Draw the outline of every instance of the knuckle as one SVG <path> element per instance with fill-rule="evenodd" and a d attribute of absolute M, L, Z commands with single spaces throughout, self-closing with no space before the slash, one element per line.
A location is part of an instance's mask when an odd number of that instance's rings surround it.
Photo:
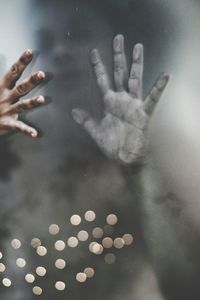
<path fill-rule="evenodd" d="M 97 79 L 102 78 L 105 74 L 104 70 L 100 68 L 96 68 L 96 73 Z"/>
<path fill-rule="evenodd" d="M 20 64 L 24 65 L 22 66 L 24 67 L 29 63 L 30 59 L 25 56 L 22 56 L 19 60 Z"/>
<path fill-rule="evenodd" d="M 123 49 L 122 49 L 119 47 L 114 47 L 114 52 L 116 56 L 120 56 L 120 58 L 123 53 Z"/>
<path fill-rule="evenodd" d="M 23 123 L 18 124 L 17 122 L 15 125 L 15 129 L 19 130 L 20 131 L 25 132 L 25 127 Z"/>
<path fill-rule="evenodd" d="M 23 100 L 21 100 L 19 101 L 17 106 L 19 110 L 25 110 L 27 105 L 25 101 Z"/>
<path fill-rule="evenodd" d="M 21 84 L 16 87 L 16 91 L 19 96 L 24 95 L 27 91 L 27 84 L 23 83 L 25 84 Z"/>
<path fill-rule="evenodd" d="M 14 77 L 18 75 L 20 71 L 19 69 L 19 65 L 16 63 L 14 64 L 13 64 L 11 68 L 11 73 L 10 71 L 11 75 L 12 76 Z"/>
<path fill-rule="evenodd" d="M 36 84 L 37 84 L 39 80 L 37 76 L 37 74 L 33 74 L 30 78 L 30 82 L 35 85 Z"/>
<path fill-rule="evenodd" d="M 32 99 L 28 102 L 28 106 L 31 107 L 32 107 L 38 104 L 37 97 Z"/>
<path fill-rule="evenodd" d="M 136 76 L 136 72 L 132 72 L 130 75 L 130 79 L 134 79 L 132 80 L 137 79 L 138 79 L 137 74 Z"/>
<path fill-rule="evenodd" d="M 130 78 L 128 83 L 129 85 L 129 89 L 131 87 L 133 89 L 138 90 L 138 89 L 140 85 L 138 78 Z"/>
<path fill-rule="evenodd" d="M 135 59 L 133 59 L 134 64 L 136 65 L 140 65 L 141 63 L 141 59 L 139 58 Z"/>
<path fill-rule="evenodd" d="M 115 64 L 115 72 L 119 73 L 119 72 L 123 71 L 124 68 L 123 67 L 120 63 L 116 63 L 118 64 Z"/>
<path fill-rule="evenodd" d="M 149 95 L 151 100 L 154 102 L 157 102 L 158 90 L 154 87 L 150 93 L 150 95 Z"/>
<path fill-rule="evenodd" d="M 23 112 L 25 110 L 33 107 L 37 104 L 36 103 L 35 99 L 33 99 L 29 101 L 25 100 L 20 100 L 16 105 L 16 109 L 17 113 Z"/>
<path fill-rule="evenodd" d="M 35 98 L 32 99 L 27 101 L 26 100 L 25 107 L 28 109 L 33 108 L 34 107 L 38 104 Z"/>
<path fill-rule="evenodd" d="M 10 119 L 5 119 L 4 124 L 6 126 L 9 128 L 13 128 L 12 129 L 15 127 L 14 124 L 13 120 L 9 118 Z"/>
<path fill-rule="evenodd" d="M 114 59 L 114 63 L 117 64 L 121 64 L 123 60 L 122 54 L 118 52 L 119 53 L 115 54 Z"/>
<path fill-rule="evenodd" d="M 16 106 L 15 112 L 18 114 L 22 112 L 23 112 L 23 108 L 20 106 Z"/>
<path fill-rule="evenodd" d="M 31 84 L 35 85 L 39 83 L 44 79 L 44 75 L 43 72 L 38 72 L 36 73 L 32 75 L 31 74 L 30 80 Z"/>

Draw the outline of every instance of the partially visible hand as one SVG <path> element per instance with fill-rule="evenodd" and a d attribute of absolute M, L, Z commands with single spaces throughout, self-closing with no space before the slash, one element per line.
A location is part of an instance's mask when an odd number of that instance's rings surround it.
<path fill-rule="evenodd" d="M 98 122 L 91 117 L 88 112 L 77 108 L 72 110 L 72 114 L 75 121 L 84 127 L 102 150 L 109 158 L 114 159 L 124 164 L 130 164 L 139 162 L 145 157 L 146 151 L 146 138 L 144 133 L 149 121 L 149 119 L 167 84 L 169 79 L 169 75 L 163 74 L 159 77 L 146 99 L 142 100 L 143 68 L 143 45 L 137 44 L 133 49 L 133 61 L 130 70 L 130 74 L 128 79 L 128 72 L 124 47 L 124 37 L 118 34 L 114 39 L 113 43 L 114 59 L 114 80 L 116 91 L 111 89 L 107 74 L 97 49 L 92 50 L 91 55 L 91 60 L 97 80 L 97 83 L 102 95 L 105 106 L 105 112 L 102 120 Z"/>
<path fill-rule="evenodd" d="M 34 107 L 42 104 L 45 102 L 44 97 L 40 96 L 28 99 L 19 99 L 29 93 L 35 87 L 42 82 L 45 77 L 44 72 L 40 71 L 33 74 L 28 78 L 23 81 L 18 85 L 15 84 L 22 74 L 24 70 L 31 61 L 33 57 L 32 51 L 26 50 L 19 59 L 3 77 L 0 81 L 0 134 L 4 134 L 14 130 L 17 130 L 26 134 L 32 137 L 37 137 L 37 131 L 23 122 L 18 119 L 19 113 L 25 110 L 30 109 Z"/>

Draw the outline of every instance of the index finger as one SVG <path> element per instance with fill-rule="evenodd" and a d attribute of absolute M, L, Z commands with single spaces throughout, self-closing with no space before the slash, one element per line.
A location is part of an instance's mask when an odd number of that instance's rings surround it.
<path fill-rule="evenodd" d="M 142 97 L 142 92 L 143 76 L 143 72 L 144 56 L 143 52 L 144 52 L 142 44 L 136 44 L 134 48 L 133 47 L 133 52 L 132 57 L 133 55 L 133 60 L 130 73 L 129 82 L 128 81 L 129 89 L 130 93 L 132 94 L 134 98 L 138 98 L 141 99 Z"/>
<path fill-rule="evenodd" d="M 13 88 L 16 82 L 22 74 L 25 69 L 27 66 L 31 61 L 33 57 L 33 55 L 32 51 L 28 49 L 23 53 L 16 63 L 14 63 L 10 69 L 3 77 L 1 81 L 1 86 L 3 86 L 5 88 Z"/>
<path fill-rule="evenodd" d="M 97 79 L 97 83 L 102 94 L 105 95 L 109 90 L 110 89 L 109 82 L 106 70 L 104 65 L 99 54 L 99 53 L 97 49 L 93 49 L 91 52 L 91 62 L 93 66 L 95 74 Z"/>
<path fill-rule="evenodd" d="M 153 86 L 150 92 L 147 96 L 144 102 L 144 108 L 145 112 L 149 115 L 151 115 L 155 108 L 155 107 L 160 99 L 169 81 L 170 77 L 168 74 L 164 73 L 162 73 L 157 80 Z"/>

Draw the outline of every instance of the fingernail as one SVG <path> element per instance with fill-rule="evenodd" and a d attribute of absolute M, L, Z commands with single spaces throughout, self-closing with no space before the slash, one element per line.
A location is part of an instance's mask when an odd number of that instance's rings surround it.
<path fill-rule="evenodd" d="M 40 80 L 45 78 L 45 73 L 43 71 L 39 71 L 37 74 L 37 78 Z"/>
<path fill-rule="evenodd" d="M 32 137 L 37 137 L 37 132 L 36 131 L 32 131 L 31 134 Z"/>
<path fill-rule="evenodd" d="M 114 38 L 113 47 L 116 52 L 121 52 L 123 49 L 124 42 L 124 38 L 123 35 L 118 35 Z"/>
<path fill-rule="evenodd" d="M 166 84 L 169 79 L 169 75 L 164 75 L 163 77 L 159 79 L 157 83 L 157 87 L 158 89 L 162 89 Z"/>
<path fill-rule="evenodd" d="M 83 115 L 78 111 L 80 110 L 74 109 L 72 111 L 72 116 L 75 122 L 76 122 L 80 125 L 83 124 L 84 120 L 84 119 Z"/>
<path fill-rule="evenodd" d="M 28 63 L 32 58 L 33 55 L 31 50 L 29 49 L 27 50 L 26 50 L 22 56 L 22 61 L 23 59 L 24 63 Z"/>
<path fill-rule="evenodd" d="M 93 64 L 99 63 L 98 62 L 100 57 L 99 56 L 98 50 L 97 49 L 93 49 L 91 52 L 91 60 Z"/>
<path fill-rule="evenodd" d="M 44 97 L 40 95 L 41 96 L 38 96 L 36 100 L 37 100 L 38 103 L 44 103 L 45 102 L 45 98 Z"/>
<path fill-rule="evenodd" d="M 140 59 L 141 51 L 141 46 L 142 45 L 138 44 L 134 47 L 133 54 L 133 59 L 137 61 L 138 60 Z"/>
<path fill-rule="evenodd" d="M 160 75 L 168 81 L 170 78 L 170 74 L 166 73 L 162 73 L 162 75 Z"/>
<path fill-rule="evenodd" d="M 25 54 L 27 58 L 31 58 L 32 56 L 32 51 L 29 49 L 28 48 L 25 52 Z"/>
<path fill-rule="evenodd" d="M 79 115 L 77 111 L 74 109 L 72 111 L 72 116 L 75 122 L 78 122 L 76 123 L 81 124 L 81 120 Z"/>

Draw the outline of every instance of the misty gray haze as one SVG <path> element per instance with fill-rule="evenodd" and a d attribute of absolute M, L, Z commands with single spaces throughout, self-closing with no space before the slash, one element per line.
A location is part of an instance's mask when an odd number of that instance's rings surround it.
<path fill-rule="evenodd" d="M 38 298 L 32 292 L 33 284 L 26 283 L 24 279 L 25 274 L 35 270 L 36 266 L 41 265 L 47 267 L 47 277 L 38 278 L 36 283 L 44 289 L 40 299 L 66 299 L 79 300 L 92 299 L 120 300 L 124 299 L 137 300 L 175 300 L 198 299 L 200 294 L 199 284 L 200 266 L 199 254 L 200 246 L 200 203 L 199 194 L 200 154 L 199 92 L 200 72 L 198 67 L 200 44 L 199 25 L 200 5 L 198 1 L 159 0 L 93 0 L 68 0 L 64 1 L 40 0 L 11 0 L 0 3 L 1 13 L 1 46 L 0 67 L 1 75 L 15 61 L 24 50 L 30 48 L 36 51 L 36 58 L 22 77 L 40 69 L 50 74 L 50 81 L 30 94 L 35 95 L 45 95 L 48 104 L 22 115 L 22 119 L 40 130 L 40 138 L 32 139 L 19 133 L 0 137 L 0 201 L 1 205 L 0 218 L 0 251 L 4 253 L 3 262 L 7 265 L 6 276 L 12 279 L 13 284 L 9 289 L 0 285 L 0 300 L 30 300 Z M 91 50 L 97 47 L 106 66 L 111 82 L 113 78 L 113 57 L 112 48 L 113 38 L 118 34 L 124 34 L 128 66 L 131 66 L 131 54 L 133 46 L 138 42 L 144 44 L 144 96 L 147 94 L 160 73 L 164 71 L 171 74 L 171 79 L 161 100 L 157 106 L 150 120 L 147 136 L 149 149 L 145 166 L 125 166 L 117 163 L 114 159 L 108 158 L 85 130 L 73 120 L 72 109 L 77 108 L 86 110 L 97 120 L 101 120 L 104 112 L 104 104 L 96 83 L 89 56 Z M 112 237 L 122 236 L 126 232 L 134 234 L 134 244 L 119 250 L 114 250 L 117 259 L 113 265 L 107 265 L 104 261 L 104 255 L 96 256 L 91 254 L 88 249 L 88 242 L 80 242 L 76 249 L 67 248 L 59 254 L 54 248 L 55 239 L 65 240 L 82 229 L 86 230 L 91 234 L 93 227 L 105 225 L 106 217 L 109 213 L 115 213 L 119 219 Z M 87 210 L 94 210 L 97 217 L 93 224 L 83 220 L 79 227 L 71 226 L 69 218 L 74 214 L 84 215 Z M 34 237 L 40 238 L 49 251 L 45 257 L 38 257 L 29 246 L 30 240 Z M 75 275 L 87 266 L 95 267 L 95 277 L 83 284 L 77 283 Z M 66 269 L 57 271 L 54 266 L 54 261 L 58 258 L 65 258 L 68 263 Z M 59 224 L 61 230 L 58 236 L 51 236 L 48 231 L 48 226 L 53 223 Z M 13 238 L 21 239 L 22 247 L 18 250 L 13 250 L 9 244 Z M 54 287 L 57 280 L 66 281 L 66 290 L 59 293 Z M 16 268 L 15 261 L 18 257 L 26 258 L 27 266 L 23 269 Z M 0 274 L 1 280 L 5 274 Z"/>

